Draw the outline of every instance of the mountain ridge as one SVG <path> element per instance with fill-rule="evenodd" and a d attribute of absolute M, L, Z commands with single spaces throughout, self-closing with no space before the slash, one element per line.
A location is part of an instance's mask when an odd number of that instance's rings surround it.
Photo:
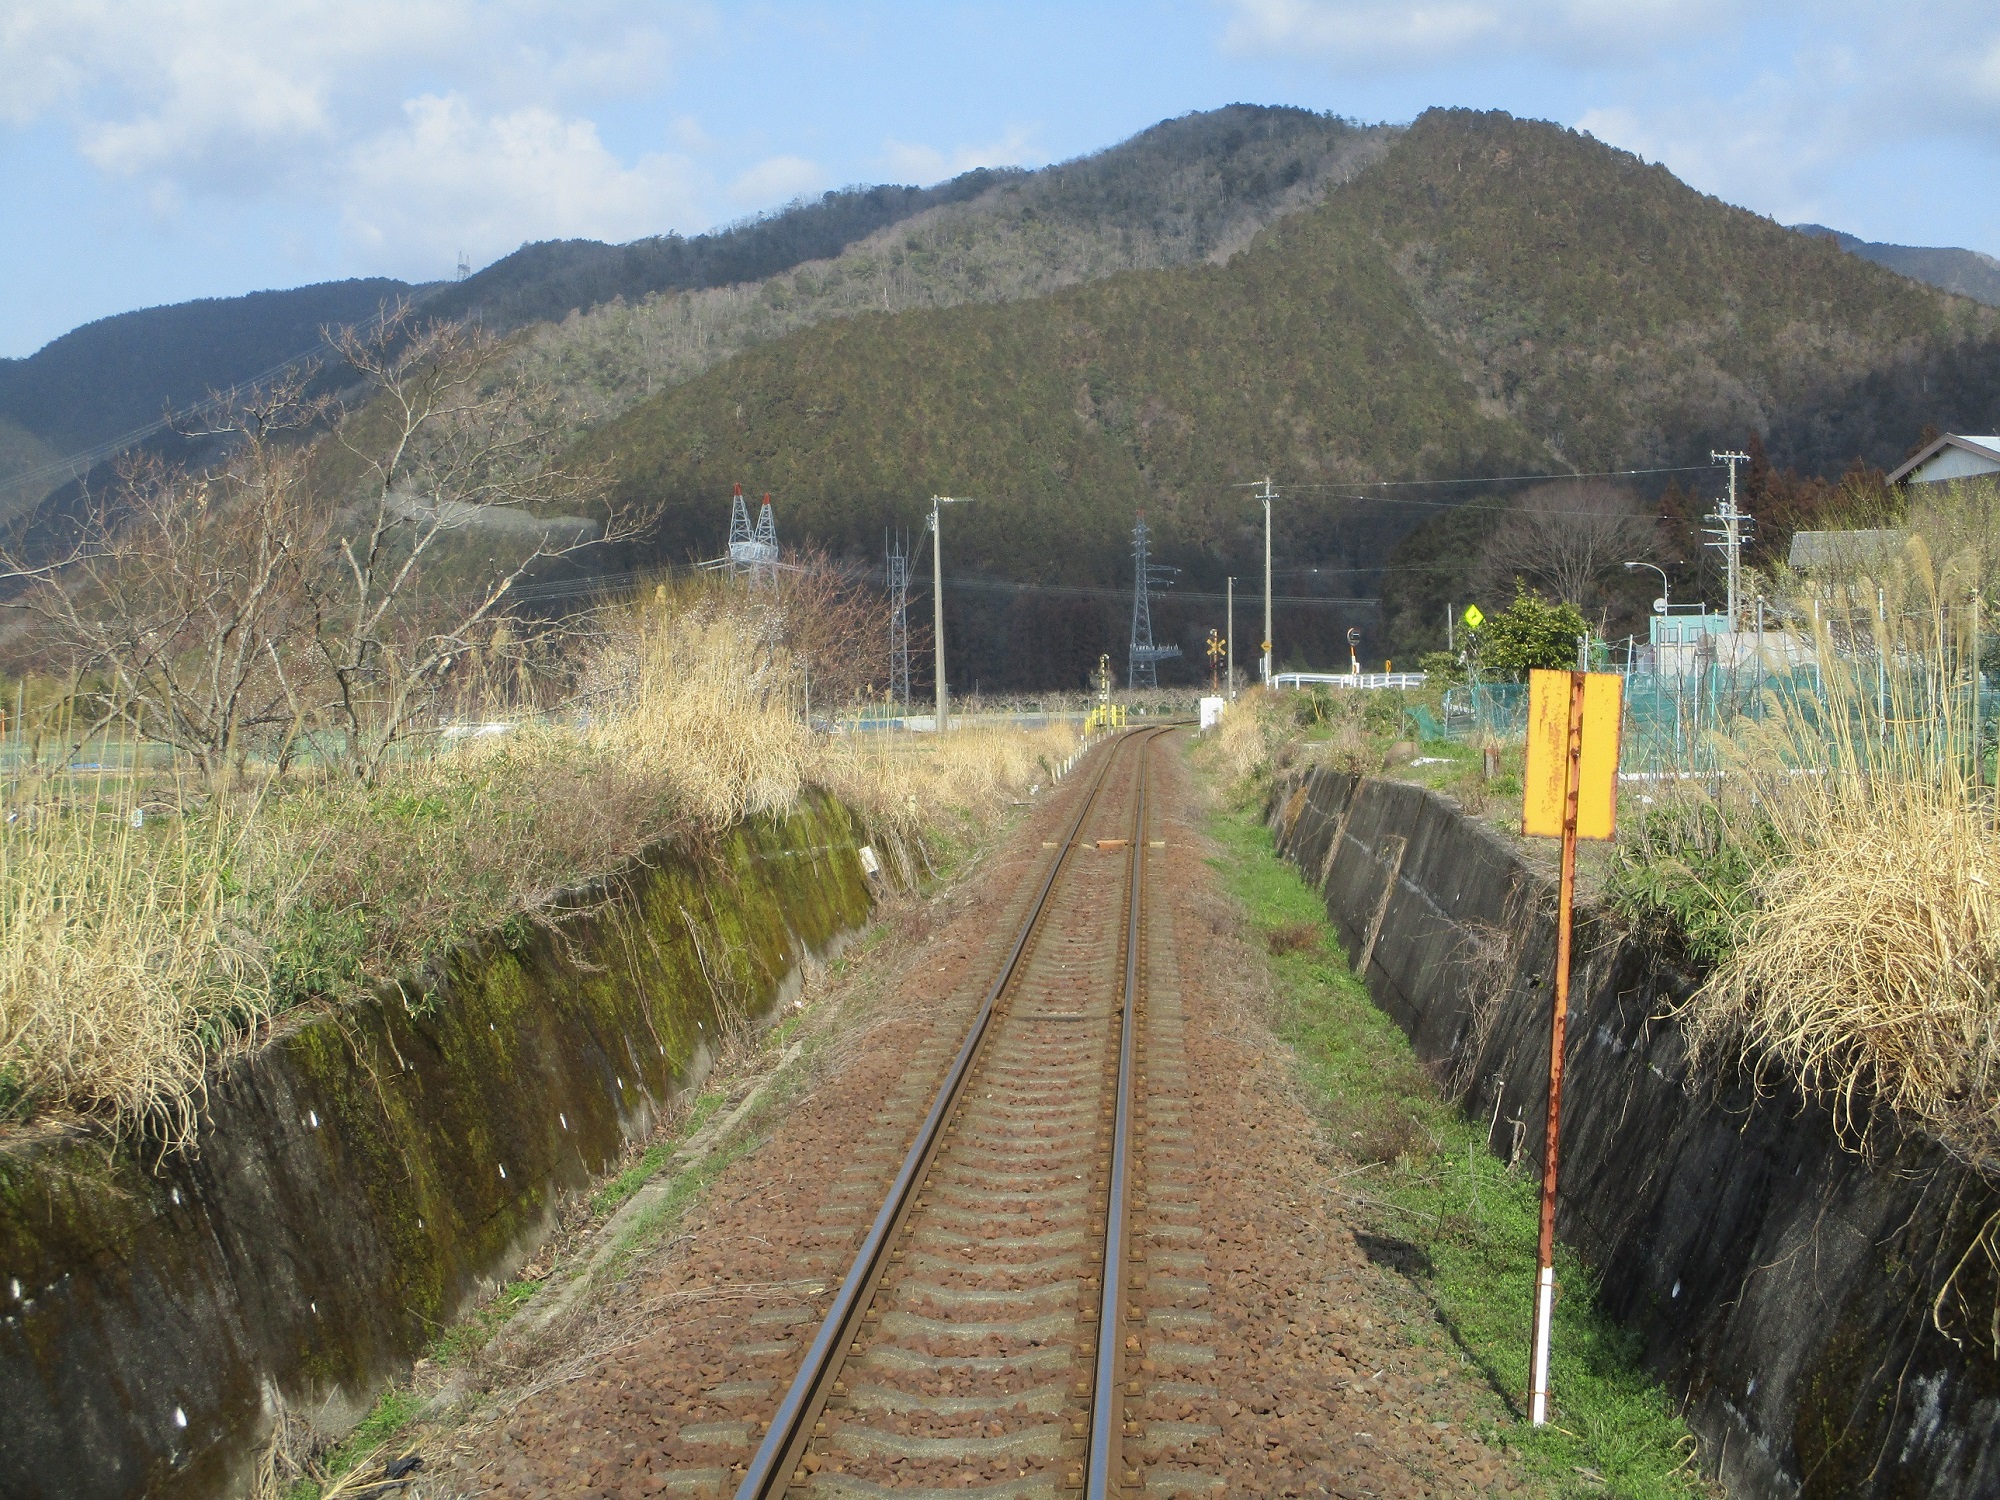
<path fill-rule="evenodd" d="M 1867 241 L 1848 233 L 1811 222 L 1790 225 L 1794 231 L 1836 242 L 1844 251 L 1885 266 L 1904 276 L 2000 308 L 2000 259 L 1982 252 L 1956 247 L 1926 247 Z"/>
<path fill-rule="evenodd" d="M 1002 497 L 951 518 L 961 566 L 1026 583 L 1115 583 L 1133 510 L 1148 508 L 1159 554 L 1208 591 L 1255 569 L 1259 520 L 1236 487 L 1271 471 L 1299 498 L 1278 520 L 1280 549 L 1370 590 L 1412 518 L 1410 508 L 1360 498 L 1308 504 L 1358 481 L 1674 465 L 1763 432 L 1776 461 L 1821 472 L 1896 455 L 1925 420 L 1954 424 L 2000 416 L 2000 318 L 1978 304 L 1931 289 L 1687 187 L 1664 169 L 1556 126 L 1469 111 L 1430 111 L 1316 206 L 1275 220 L 1228 263 L 1129 272 L 1017 304 L 855 315 L 752 348 L 631 410 L 586 439 L 583 452 L 615 462 L 627 487 L 667 503 L 656 555 L 712 554 L 724 497 L 734 481 L 777 495 L 781 525 L 857 555 L 872 555 L 884 524 L 910 524 L 932 491 Z M 1035 608 L 1012 606 L 949 626 L 983 681 L 1033 687 L 1025 643 L 1059 634 Z M 1324 662 L 1347 623 L 1399 655 L 1430 642 L 1386 640 L 1369 612 L 1326 609 L 1287 632 Z M 1117 634 L 1103 615 L 1094 642 L 1064 648 L 1059 675 L 1075 678 Z M 1170 599 L 1155 621 L 1194 645 L 1198 622 L 1176 615 Z"/>

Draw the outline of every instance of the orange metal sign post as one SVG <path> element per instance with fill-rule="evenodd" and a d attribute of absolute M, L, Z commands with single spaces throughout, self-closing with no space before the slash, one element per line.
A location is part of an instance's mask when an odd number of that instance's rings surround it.
<path fill-rule="evenodd" d="M 1607 840 L 1614 836 L 1623 682 L 1618 674 L 1538 670 L 1531 673 L 1529 718 L 1524 770 L 1523 834 L 1562 838 L 1557 942 L 1531 1376 L 1531 1422 L 1538 1427 L 1547 1421 L 1551 1324 L 1554 1296 L 1553 1251 L 1564 1046 L 1571 963 L 1576 847 L 1578 838 Z"/>

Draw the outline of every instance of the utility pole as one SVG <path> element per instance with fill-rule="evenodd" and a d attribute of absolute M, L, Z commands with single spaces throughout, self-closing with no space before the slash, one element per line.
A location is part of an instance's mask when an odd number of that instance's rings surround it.
<path fill-rule="evenodd" d="M 1703 529 L 1712 539 L 1706 544 L 1724 552 L 1727 571 L 1727 606 L 1730 631 L 1736 630 L 1741 606 L 1740 561 L 1741 548 L 1746 537 L 1746 524 L 1752 520 L 1740 510 L 1737 503 L 1737 465 L 1750 461 L 1746 453 L 1711 451 L 1711 461 L 1728 464 L 1729 473 L 1728 496 L 1715 511 L 1703 518 L 1711 524 Z"/>
<path fill-rule="evenodd" d="M 1271 682 L 1273 667 L 1272 573 L 1272 501 L 1276 497 L 1268 474 L 1262 482 L 1261 498 L 1263 503 L 1265 527 L 1264 570 L 1264 626 L 1262 642 L 1262 678 L 1267 687 Z"/>
<path fill-rule="evenodd" d="M 1233 659 L 1235 636 L 1233 596 L 1234 576 L 1228 576 L 1226 588 L 1227 608 L 1227 630 L 1225 640 L 1227 655 L 1226 684 L 1226 696 L 1233 700 L 1235 693 Z"/>
<path fill-rule="evenodd" d="M 933 505 L 928 524 L 933 538 L 934 577 L 933 581 L 937 732 L 941 734 L 947 731 L 949 710 L 945 652 L 945 641 L 941 562 L 941 506 L 952 503 L 970 503 L 969 497 L 950 497 L 933 495 Z"/>

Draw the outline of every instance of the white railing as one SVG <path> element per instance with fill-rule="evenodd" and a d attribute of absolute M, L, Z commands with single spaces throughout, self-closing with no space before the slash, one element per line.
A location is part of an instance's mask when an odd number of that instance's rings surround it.
<path fill-rule="evenodd" d="M 1365 689 L 1413 689 L 1423 686 L 1427 674 L 1420 672 L 1356 673 L 1326 673 L 1282 672 L 1273 675 L 1273 687 L 1298 689 L 1320 686 Z"/>

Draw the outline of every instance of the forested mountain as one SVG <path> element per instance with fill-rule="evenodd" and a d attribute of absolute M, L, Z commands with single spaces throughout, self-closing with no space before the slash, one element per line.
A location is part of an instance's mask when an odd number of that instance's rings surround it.
<path fill-rule="evenodd" d="M 342 282 L 157 308 L 101 320 L 61 337 L 25 360 L 0 360 L 0 513 L 22 498 L 8 479 L 121 436 L 314 348 L 325 325 L 363 322 L 396 297 L 421 298 L 427 317 L 471 317 L 500 332 L 535 328 L 523 336 L 522 356 L 559 385 L 585 421 L 600 420 L 752 343 L 864 306 L 895 308 L 1024 297 L 1125 269 L 1181 263 L 1238 247 L 1268 220 L 1303 204 L 1374 149 L 1386 134 L 1300 109 L 1233 106 L 1165 122 L 1113 148 L 1037 172 L 981 168 L 930 188 L 882 186 L 845 189 L 698 237 L 652 237 L 621 246 L 571 240 L 528 245 L 461 282 L 417 287 L 386 280 Z"/>
<path fill-rule="evenodd" d="M 215 392 L 256 380 L 317 347 L 328 325 L 359 324 L 375 316 L 382 305 L 420 294 L 422 289 L 391 279 L 373 277 L 155 307 L 96 320 L 56 339 L 25 359 L 0 359 L 0 524 L 30 511 L 51 492 L 84 476 L 96 462 L 110 459 L 133 433 L 160 424 L 168 412 L 183 412 Z"/>
<path fill-rule="evenodd" d="M 25 359 L 0 360 L 0 417 L 63 453 L 88 448 L 202 400 L 211 390 L 226 389 L 317 346 L 325 326 L 364 322 L 384 303 L 412 295 L 416 289 L 400 281 L 373 277 L 228 298 L 199 300 L 116 315 L 76 328 Z"/>
<path fill-rule="evenodd" d="M 618 300 L 637 301 L 651 294 L 760 281 L 806 261 L 827 258 L 880 229 L 936 207 L 973 199 L 1008 177 L 1023 175 L 1016 169 L 977 169 L 930 188 L 888 185 L 846 188 L 700 236 L 663 235 L 614 246 L 586 239 L 530 243 L 466 279 L 440 291 L 431 309 L 445 317 L 473 317 L 495 331 L 506 331 Z"/>
<path fill-rule="evenodd" d="M 1860 459 L 1891 465 L 1925 425 L 1988 432 L 2000 423 L 2000 315 L 1690 190 L 1665 170 L 1558 127 L 1463 111 L 1433 111 L 1406 129 L 1362 126 L 1303 110 L 1234 106 L 1167 121 L 1107 151 L 1035 172 L 977 171 L 932 188 L 852 188 L 699 238 L 535 244 L 449 287 L 358 281 L 150 310 L 80 328 L 26 360 L 0 362 L 0 479 L 135 428 L 311 348 L 325 324 L 363 321 L 397 295 L 513 333 L 514 356 L 576 410 L 588 453 L 612 461 L 626 486 L 667 501 L 652 560 L 714 555 L 732 483 L 775 493 L 784 535 L 873 559 L 886 524 L 914 522 L 934 489 L 978 496 L 948 523 L 953 625 L 969 677 L 989 687 L 1079 681 L 1100 652 L 1122 653 L 1133 512 L 1151 511 L 1159 556 L 1186 571 L 1156 619 L 1190 648 L 1213 623 L 1224 577 L 1261 578 L 1261 513 L 1244 486 L 1268 473 L 1278 481 L 1279 595 L 1281 657 L 1344 662 L 1343 631 L 1359 624 L 1371 659 L 1429 646 L 1485 522 L 1445 503 L 1476 488 L 1386 490 L 1363 482 L 1677 466 L 1756 440 L 1779 489 Z"/>
<path fill-rule="evenodd" d="M 1687 188 L 1665 170 L 1570 131 L 1496 114 L 1431 111 L 1316 206 L 1280 219 L 1228 262 L 1124 274 L 1023 303 L 848 316 L 750 350 L 638 407 L 588 440 L 633 485 L 668 501 L 657 550 L 666 559 L 715 551 L 732 482 L 777 495 L 781 528 L 865 555 L 877 552 L 885 522 L 912 522 L 932 491 L 978 496 L 983 503 L 951 512 L 947 546 L 958 568 L 1018 582 L 1108 586 L 1130 577 L 1122 556 L 1134 510 L 1149 507 L 1162 554 L 1206 589 L 1254 572 L 1257 510 L 1238 486 L 1269 471 L 1281 484 L 1280 553 L 1324 570 L 1292 591 L 1374 595 L 1388 551 L 1426 511 L 1354 496 L 1358 481 L 1672 466 L 1760 431 L 1780 464 L 1835 471 L 1856 455 L 1893 462 L 1923 423 L 1985 431 L 2000 415 L 2000 317 Z M 1081 606 L 1071 597 L 961 593 L 966 671 L 986 684 L 1031 685 L 1053 658 L 1066 680 L 1122 641 L 1115 603 Z M 1280 641 L 1325 662 L 1348 623 L 1368 630 L 1372 655 L 1428 642 L 1385 642 L 1372 610 L 1299 607 L 1280 620 Z M 1191 646 L 1217 612 L 1174 613 L 1161 615 Z"/>
<path fill-rule="evenodd" d="M 1298 109 L 1236 105 L 1166 121 L 1110 149 L 1032 173 L 988 174 L 984 191 L 919 212 L 852 244 L 835 257 L 804 262 L 763 280 L 650 295 L 632 304 L 619 299 L 524 335 L 523 358 L 575 402 L 586 421 L 598 422 L 743 350 L 805 327 L 864 311 L 892 311 L 1023 300 L 1123 272 L 1226 259 L 1271 221 L 1312 203 L 1375 157 L 1395 132 Z"/>
<path fill-rule="evenodd" d="M 2000 306 L 2000 259 L 1977 251 L 1958 248 L 1909 246 L 1862 240 L 1855 236 L 1814 223 L 1791 226 L 1800 232 L 1832 240 L 1848 252 L 1890 268 L 1900 274 L 1993 306 Z"/>

